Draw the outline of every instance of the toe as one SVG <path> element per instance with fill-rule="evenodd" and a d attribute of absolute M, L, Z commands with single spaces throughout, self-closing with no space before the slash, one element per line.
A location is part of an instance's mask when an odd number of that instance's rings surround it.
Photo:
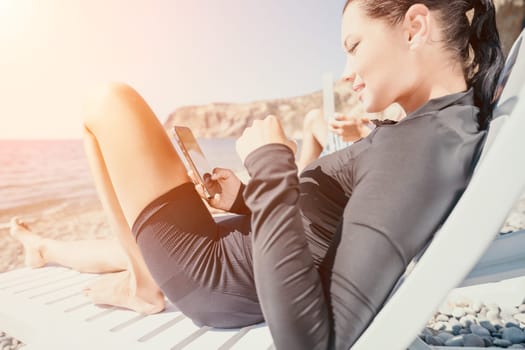
<path fill-rule="evenodd" d="M 13 217 L 10 221 L 10 225 L 12 229 L 13 228 L 17 226 L 18 226 L 18 221 L 21 220 L 17 217 Z"/>
<path fill-rule="evenodd" d="M 27 230 L 27 231 L 31 231 L 29 227 L 23 220 L 18 217 L 13 217 L 10 222 L 11 229 L 14 230 L 21 228 Z"/>

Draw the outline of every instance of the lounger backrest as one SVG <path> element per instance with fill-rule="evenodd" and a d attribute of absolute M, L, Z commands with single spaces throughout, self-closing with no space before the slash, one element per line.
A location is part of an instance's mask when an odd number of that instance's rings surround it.
<path fill-rule="evenodd" d="M 501 79 L 503 89 L 494 111 L 495 118 L 490 125 L 488 138 L 474 174 L 466 190 L 441 228 L 422 255 L 410 274 L 406 276 L 379 313 L 351 349 L 357 350 L 380 349 L 406 349 L 431 317 L 435 310 L 451 290 L 461 283 L 493 241 L 517 199 L 521 196 L 525 187 L 525 162 L 519 159 L 519 154 L 525 147 L 525 61 L 525 40 L 523 31 L 508 57 Z"/>

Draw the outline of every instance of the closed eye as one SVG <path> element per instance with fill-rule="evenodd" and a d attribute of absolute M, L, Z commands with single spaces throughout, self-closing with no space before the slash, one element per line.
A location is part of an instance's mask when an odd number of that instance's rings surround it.
<path fill-rule="evenodd" d="M 360 42 L 357 42 L 351 46 L 348 50 L 349 55 L 350 54 L 354 54 L 356 50 L 356 49 Z"/>

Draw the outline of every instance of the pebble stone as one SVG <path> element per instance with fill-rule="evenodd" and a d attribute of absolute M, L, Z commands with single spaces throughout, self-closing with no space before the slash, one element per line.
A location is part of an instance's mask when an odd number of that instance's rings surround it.
<path fill-rule="evenodd" d="M 468 335 L 464 335 L 463 340 L 464 338 L 464 346 L 484 347 L 484 343 L 483 338 L 475 334 L 466 334 Z"/>
<path fill-rule="evenodd" d="M 489 330 L 479 325 L 475 325 L 475 324 L 470 326 L 470 329 L 472 333 L 477 335 L 481 337 L 490 336 L 490 334 Z"/>
<path fill-rule="evenodd" d="M 484 321 L 480 321 L 480 326 L 484 327 L 486 329 L 490 332 L 496 332 L 496 328 L 494 326 L 491 322 L 487 320 L 482 320 Z"/>
<path fill-rule="evenodd" d="M 448 322 L 451 327 L 456 326 L 454 325 L 459 325 L 459 321 L 455 318 L 450 318 Z"/>
<path fill-rule="evenodd" d="M 10 337 L 4 332 L 0 332 L 0 349 L 3 350 L 17 350 L 21 348 L 24 344 L 18 340 L 14 338 Z"/>
<path fill-rule="evenodd" d="M 452 312 L 453 310 L 451 306 L 447 303 L 445 303 L 440 307 L 438 311 L 442 314 L 449 316 L 452 316 Z"/>
<path fill-rule="evenodd" d="M 520 343 L 525 342 L 525 333 L 519 328 L 514 327 L 511 327 L 503 329 L 502 335 L 502 339 L 510 341 L 512 344 L 516 344 Z"/>
<path fill-rule="evenodd" d="M 479 313 L 483 307 L 484 305 L 481 301 L 477 300 L 473 302 L 472 306 L 471 306 L 474 312 Z"/>
<path fill-rule="evenodd" d="M 439 346 L 440 341 L 444 346 L 457 347 L 491 347 L 525 349 L 525 299 L 522 304 L 515 307 L 500 307 L 494 303 L 486 304 L 478 300 L 469 303 L 464 299 L 459 299 L 454 302 L 449 301 L 444 304 L 430 321 L 420 337 L 430 345 Z"/>
<path fill-rule="evenodd" d="M 515 315 L 514 314 L 514 318 L 520 322 L 521 323 L 525 324 L 525 313 L 519 313 Z"/>
<path fill-rule="evenodd" d="M 459 335 L 458 336 L 454 336 L 454 337 L 449 339 L 445 344 L 447 346 L 463 346 L 464 344 L 463 336 Z"/>
<path fill-rule="evenodd" d="M 443 346 L 444 344 L 443 340 L 439 337 L 435 336 L 425 336 L 425 341 L 428 345 Z"/>
<path fill-rule="evenodd" d="M 485 348 L 486 347 L 490 347 L 494 345 L 493 344 L 492 338 L 488 337 L 484 337 L 483 339 Z"/>
<path fill-rule="evenodd" d="M 436 321 L 447 322 L 449 321 L 449 317 L 443 314 L 439 314 L 436 318 Z"/>
<path fill-rule="evenodd" d="M 488 320 L 493 321 L 491 320 L 495 320 L 499 318 L 499 311 L 493 309 L 489 309 L 489 310 L 486 315 Z"/>
<path fill-rule="evenodd" d="M 475 315 L 475 313 L 474 309 L 469 307 L 465 307 L 464 310 L 467 315 Z"/>
<path fill-rule="evenodd" d="M 444 330 L 446 329 L 447 323 L 445 322 L 436 322 L 432 328 L 437 331 Z"/>
<path fill-rule="evenodd" d="M 514 327 L 516 328 L 520 328 L 519 326 L 519 322 L 515 322 L 509 321 L 510 322 L 506 322 L 505 325 L 506 328 Z"/>
<path fill-rule="evenodd" d="M 455 307 L 452 312 L 452 316 L 453 316 L 459 319 L 465 315 L 465 312 L 463 308 L 461 307 Z"/>
<path fill-rule="evenodd" d="M 513 344 L 509 341 L 504 339 L 495 339 L 493 343 L 493 345 L 495 345 L 501 347 L 507 347 L 512 345 Z"/>
<path fill-rule="evenodd" d="M 453 335 L 449 333 L 445 332 L 441 332 L 436 336 L 438 337 L 444 342 L 442 343 L 447 343 L 445 342 L 449 340 L 449 339 L 453 337 Z"/>

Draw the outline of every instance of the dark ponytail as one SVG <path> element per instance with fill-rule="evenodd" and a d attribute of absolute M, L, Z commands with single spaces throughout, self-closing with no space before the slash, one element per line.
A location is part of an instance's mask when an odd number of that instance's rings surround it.
<path fill-rule="evenodd" d="M 448 1 L 438 0 L 347 0 L 344 9 L 352 2 L 359 1 L 362 7 L 371 18 L 382 18 L 392 24 L 400 23 L 405 17 L 406 13 L 411 6 L 417 3 L 423 4 L 433 11 L 437 11 L 443 27 L 444 47 L 449 50 L 464 67 L 465 78 L 469 87 L 473 87 L 475 104 L 480 109 L 479 122 L 481 128 L 486 129 L 492 117 L 492 112 L 495 91 L 499 76 L 504 65 L 504 57 L 496 24 L 495 8 L 492 0 L 452 0 Z M 466 12 L 473 10 L 472 22 L 470 22 Z"/>
<path fill-rule="evenodd" d="M 496 17 L 494 5 L 492 0 L 472 0 L 474 11 L 470 32 L 470 44 L 474 52 L 473 62 L 469 69 L 469 85 L 474 88 L 475 98 L 475 103 L 480 109 L 480 124 L 481 128 L 485 129 L 492 118 L 492 111 L 494 102 L 494 94 L 500 73 L 503 68 L 505 61 L 501 47 L 499 35 L 496 26 Z"/>

